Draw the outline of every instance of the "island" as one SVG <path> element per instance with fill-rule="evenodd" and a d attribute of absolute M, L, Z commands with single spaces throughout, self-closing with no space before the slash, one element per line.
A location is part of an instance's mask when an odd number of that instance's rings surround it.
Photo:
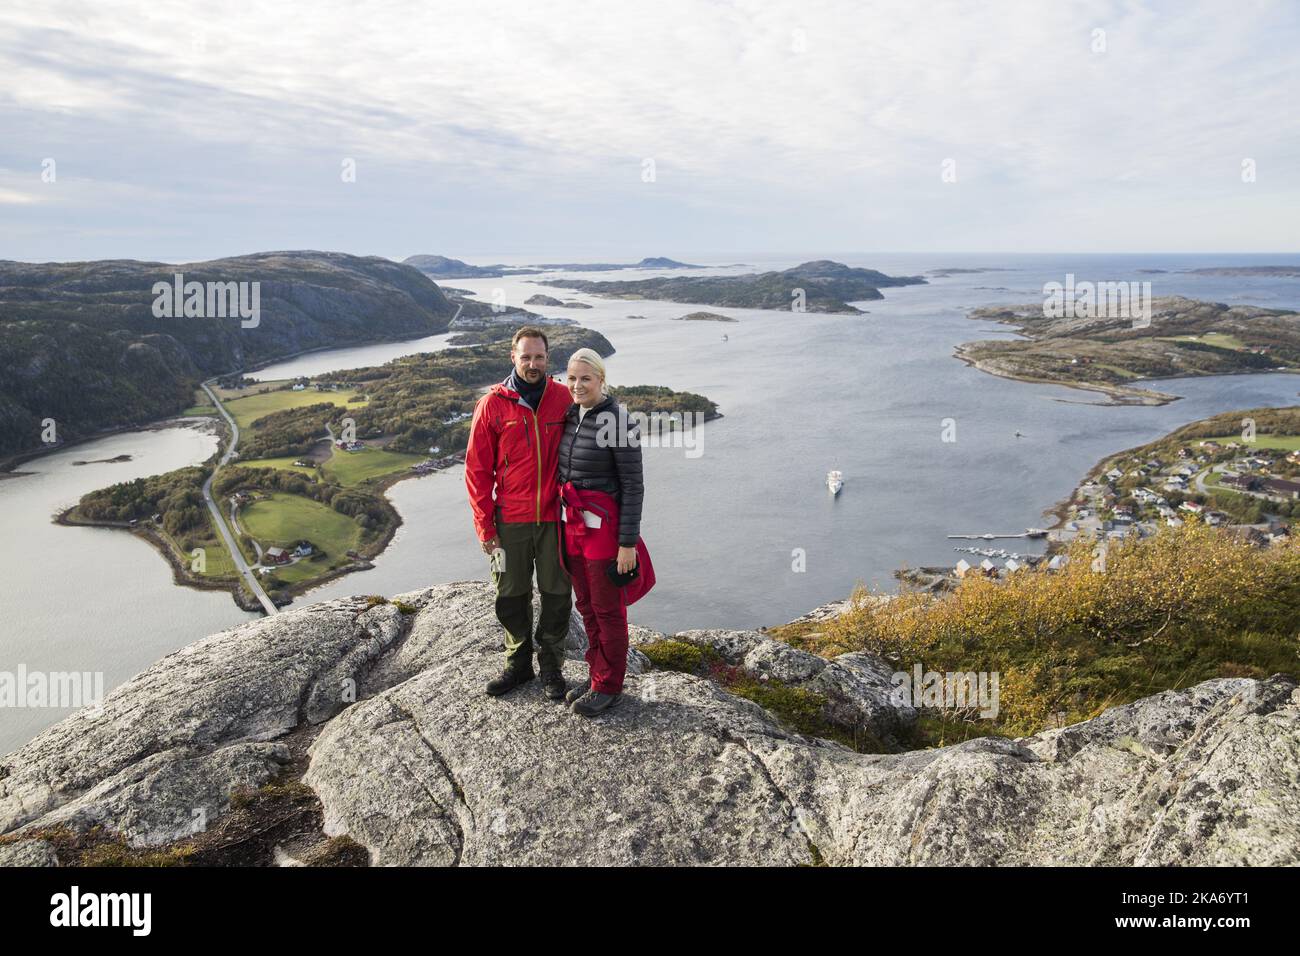
<path fill-rule="evenodd" d="M 551 271 L 613 271 L 629 269 L 660 270 L 709 268 L 707 266 L 684 263 L 665 257 L 647 257 L 636 263 L 549 263 L 536 265 L 535 269 Z"/>
<path fill-rule="evenodd" d="M 985 307 L 971 311 L 969 318 L 1011 325 L 1025 338 L 1013 340 L 983 340 L 962 344 L 954 350 L 957 358 L 983 371 L 1016 380 L 1064 385 L 1104 393 L 1112 404 L 1162 405 L 1178 397 L 1132 384 L 1137 380 L 1175 377 L 1297 370 L 1300 365 L 1300 312 L 1242 305 L 1233 306 L 1176 296 L 1152 299 L 1150 323 L 1144 326 L 1127 317 L 1048 317 L 1042 304 Z"/>
<path fill-rule="evenodd" d="M 1300 277 L 1300 265 L 1257 265 L 1253 266 L 1215 267 L 1209 267 L 1187 270 L 1188 274 L 1228 277 L 1280 277 L 1285 278 Z"/>
<path fill-rule="evenodd" d="M 433 279 L 458 278 L 497 278 L 516 275 L 532 275 L 548 271 L 581 271 L 592 272 L 634 269 L 652 270 L 701 269 L 707 266 L 684 263 L 665 257 L 647 257 L 636 263 L 547 263 L 524 266 L 510 266 L 499 264 L 480 266 L 471 265 L 461 260 L 438 255 L 421 254 L 408 257 L 402 262 L 417 269 Z"/>
<path fill-rule="evenodd" d="M 731 276 L 674 276 L 635 280 L 607 281 L 568 279 L 535 280 L 538 284 L 571 289 L 610 298 L 639 300 L 644 299 L 727 307 L 827 313 L 864 314 L 850 302 L 883 299 L 880 288 L 926 283 L 921 276 L 889 276 L 875 270 L 852 267 L 828 260 L 806 262 L 787 270 Z"/>
<path fill-rule="evenodd" d="M 673 321 L 703 321 L 726 322 L 736 322 L 741 321 L 736 318 L 706 311 L 696 311 L 683 316 L 674 317 Z"/>
<path fill-rule="evenodd" d="M 498 264 L 483 266 L 470 265 L 461 260 L 437 255 L 420 254 L 409 256 L 402 263 L 415 269 L 432 279 L 487 278 L 498 278 L 510 275 L 525 275 L 536 274 L 542 270 L 525 267 L 514 267 Z"/>
<path fill-rule="evenodd" d="M 950 267 L 930 270 L 925 274 L 935 277 L 950 277 L 958 275 L 979 274 L 990 272 L 1013 271 L 1004 267 L 986 267 L 966 268 Z"/>
<path fill-rule="evenodd" d="M 663 386 L 636 385 L 632 386 L 610 386 L 609 393 L 629 411 L 655 417 L 662 417 L 669 422 L 670 427 L 682 428 L 685 414 L 696 416 L 695 420 L 710 421 L 724 416 L 717 410 L 716 403 L 697 393 L 677 391 Z"/>

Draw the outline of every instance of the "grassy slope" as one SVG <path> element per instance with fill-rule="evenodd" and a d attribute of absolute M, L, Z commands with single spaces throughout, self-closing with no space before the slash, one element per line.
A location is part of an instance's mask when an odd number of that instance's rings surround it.
<path fill-rule="evenodd" d="M 1208 345 L 1237 350 L 1246 348 L 1245 344 L 1235 335 L 1211 332 L 1200 335 L 1189 335 L 1169 337 L 1158 337 L 1166 341 L 1198 341 Z"/>
<path fill-rule="evenodd" d="M 365 408 L 365 402 L 357 400 L 359 393 L 355 390 L 332 392 L 322 392 L 309 388 L 303 391 L 282 390 L 265 392 L 227 401 L 223 400 L 227 410 L 235 420 L 241 430 L 250 428 L 256 420 L 274 412 L 326 402 L 350 408 Z"/>
<path fill-rule="evenodd" d="M 250 468 L 263 468 L 268 467 L 291 471 L 310 477 L 314 477 L 316 469 L 312 466 L 299 466 L 292 464 L 296 461 L 303 460 L 301 456 L 285 456 L 287 457 L 268 458 L 241 460 L 240 464 Z"/>
<path fill-rule="evenodd" d="M 240 510 L 240 524 L 265 547 L 275 546 L 288 547 L 303 539 L 308 539 L 334 557 L 356 546 L 360 538 L 360 528 L 352 519 L 320 503 L 304 497 L 276 492 L 269 499 L 255 502 Z"/>
<path fill-rule="evenodd" d="M 332 457 L 324 463 L 323 468 L 327 476 L 335 477 L 344 487 L 350 487 L 372 478 L 381 477 L 410 468 L 413 464 L 426 460 L 428 456 L 413 455 L 388 451 L 376 448 L 367 448 L 358 452 L 335 451 Z"/>
<path fill-rule="evenodd" d="M 379 448 L 367 448 L 357 452 L 350 452 L 334 450 L 331 457 L 321 464 L 321 469 L 326 477 L 335 479 L 345 487 L 353 487 L 367 480 L 384 477 L 407 470 L 413 465 L 429 457 L 387 451 Z M 247 460 L 241 463 L 248 467 L 270 467 L 293 471 L 311 478 L 315 473 L 315 467 L 295 466 L 294 462 L 303 459 L 294 457 Z"/>
<path fill-rule="evenodd" d="M 1239 452 L 1245 454 L 1253 447 L 1283 449 L 1288 451 L 1300 449 L 1300 435 L 1278 435 L 1258 433 L 1254 442 L 1249 444 L 1243 443 L 1240 434 L 1220 436 L 1205 440 L 1212 440 L 1224 444 L 1232 441 L 1244 446 Z"/>
<path fill-rule="evenodd" d="M 237 579 L 237 573 L 233 560 L 220 537 L 212 527 L 210 515 L 206 526 L 210 532 L 206 537 L 198 534 L 192 535 L 190 543 L 195 547 L 202 548 L 204 552 L 205 569 L 198 577 L 222 581 Z M 180 544 L 172 537 L 164 532 L 160 532 L 186 567 L 193 569 L 193 559 L 191 551 L 183 551 Z"/>

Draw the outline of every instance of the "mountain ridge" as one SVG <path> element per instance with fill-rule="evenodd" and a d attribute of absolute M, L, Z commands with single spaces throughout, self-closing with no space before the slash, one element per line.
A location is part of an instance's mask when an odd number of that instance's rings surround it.
<path fill-rule="evenodd" d="M 850 302 L 884 299 L 880 288 L 927 283 L 921 276 L 890 276 L 875 270 L 850 266 L 831 260 L 812 260 L 785 270 L 730 276 L 676 276 L 634 280 L 605 281 L 569 279 L 533 280 L 542 285 L 566 288 L 612 298 L 663 300 L 677 303 L 801 312 L 864 314 Z"/>
<path fill-rule="evenodd" d="M 262 365 L 306 351 L 423 336 L 446 331 L 455 308 L 436 285 L 417 270 L 384 259 L 310 250 L 287 250 L 181 264 L 121 260 L 42 264 L 0 261 L 0 459 L 36 452 L 117 428 L 147 423 L 194 405 L 193 392 L 200 379 Z M 154 283 L 171 283 L 178 272 L 188 282 L 258 282 L 261 314 L 255 327 L 242 327 L 240 318 L 158 318 L 153 315 Z M 55 443 L 44 442 L 43 422 L 54 420 Z"/>

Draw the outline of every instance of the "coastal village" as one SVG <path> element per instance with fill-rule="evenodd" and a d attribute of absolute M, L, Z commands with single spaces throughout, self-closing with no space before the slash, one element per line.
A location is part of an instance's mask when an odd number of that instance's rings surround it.
<path fill-rule="evenodd" d="M 965 555 L 949 567 L 930 566 L 896 572 L 898 580 L 931 591 L 949 591 L 969 576 L 1004 579 L 1022 569 L 1043 566 L 1048 572 L 1059 570 L 1070 560 L 1063 547 L 1081 538 L 1100 543 L 1155 536 L 1162 526 L 1179 527 L 1190 520 L 1221 528 L 1258 547 L 1269 547 L 1291 536 L 1292 517 L 1300 515 L 1300 436 L 1257 435 L 1173 441 L 1167 438 L 1107 460 L 1082 483 L 1060 512 L 1058 524 L 1049 530 L 1029 528 L 1022 534 L 949 535 L 953 538 L 984 539 L 988 544 L 954 548 Z M 1026 554 L 991 545 L 1002 538 L 1046 539 L 1048 546 L 1045 554 Z"/>

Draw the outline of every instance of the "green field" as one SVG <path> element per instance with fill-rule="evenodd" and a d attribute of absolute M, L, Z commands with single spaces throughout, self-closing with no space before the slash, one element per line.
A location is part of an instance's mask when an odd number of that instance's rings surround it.
<path fill-rule="evenodd" d="M 331 562 L 342 557 L 347 550 L 356 548 L 361 538 L 361 529 L 353 519 L 311 499 L 275 492 L 269 499 L 255 502 L 242 508 L 239 514 L 241 526 L 265 548 L 273 546 L 288 547 L 303 539 L 307 539 L 327 553 Z M 294 569 L 312 567 L 312 571 L 303 576 L 313 576 L 322 570 L 321 562 L 300 562 Z"/>
<path fill-rule="evenodd" d="M 1280 449 L 1291 451 L 1300 449 L 1300 435 L 1276 435 L 1257 432 L 1254 443 L 1243 442 L 1240 433 L 1236 434 L 1208 439 L 1199 439 L 1195 441 L 1213 441 L 1223 444 L 1235 442 L 1242 446 L 1238 451 L 1243 453 L 1253 447 Z"/>
<path fill-rule="evenodd" d="M 1098 363 L 1093 363 L 1092 368 L 1106 369 L 1125 379 L 1131 379 L 1139 377 L 1137 372 L 1112 364 L 1096 362 Z"/>
<path fill-rule="evenodd" d="M 314 477 L 314 468 L 296 466 L 292 463 L 299 460 L 306 460 L 301 456 L 289 456 L 285 457 L 243 460 L 239 462 L 240 466 L 251 468 L 274 468 L 294 471 L 309 477 Z"/>
<path fill-rule="evenodd" d="M 181 416 L 192 417 L 217 417 L 219 413 L 215 406 L 208 404 L 203 404 L 190 407 L 181 412 Z"/>
<path fill-rule="evenodd" d="M 428 456 L 391 452 L 376 448 L 367 448 L 358 452 L 334 451 L 331 458 L 322 463 L 322 469 L 326 476 L 335 479 L 345 487 L 350 487 L 366 480 L 408 470 L 414 464 L 426 460 Z M 252 468 L 269 467 L 294 471 L 309 477 L 314 477 L 314 468 L 295 466 L 292 462 L 303 459 L 299 457 L 277 457 L 279 458 L 256 459 L 240 462 L 243 466 Z"/>
<path fill-rule="evenodd" d="M 426 460 L 428 456 L 391 452 L 376 448 L 367 448 L 357 452 L 335 450 L 333 456 L 322 465 L 326 475 L 334 477 L 344 486 L 352 486 L 368 479 L 406 470 L 416 463 Z"/>
<path fill-rule="evenodd" d="M 241 430 L 249 428 L 254 421 L 273 412 L 327 402 L 351 408 L 363 407 L 367 403 L 357 400 L 358 392 L 354 390 L 328 391 L 322 392 L 309 388 L 303 391 L 282 390 L 265 392 L 227 401 L 223 403 Z"/>
<path fill-rule="evenodd" d="M 1158 337 L 1164 341 L 1191 341 L 1228 349 L 1241 350 L 1247 347 L 1238 337 L 1228 334 L 1211 332 L 1200 335 L 1186 335 L 1170 337 Z"/>
<path fill-rule="evenodd" d="M 274 570 L 274 580 L 283 585 L 291 585 L 317 578 L 330 570 L 345 563 L 349 560 L 342 553 L 314 559 L 305 559 L 291 565 L 280 567 Z M 259 575 L 265 586 L 271 586 L 266 576 Z"/>
<path fill-rule="evenodd" d="M 210 538 L 195 541 L 195 546 L 204 549 L 205 570 L 199 577 L 227 579 L 236 577 L 237 573 L 233 560 L 223 541 L 213 530 Z M 193 560 L 191 549 L 183 550 L 180 543 L 160 529 L 160 533 L 186 568 L 191 568 Z M 211 529 L 211 518 L 205 513 L 208 528 Z"/>

